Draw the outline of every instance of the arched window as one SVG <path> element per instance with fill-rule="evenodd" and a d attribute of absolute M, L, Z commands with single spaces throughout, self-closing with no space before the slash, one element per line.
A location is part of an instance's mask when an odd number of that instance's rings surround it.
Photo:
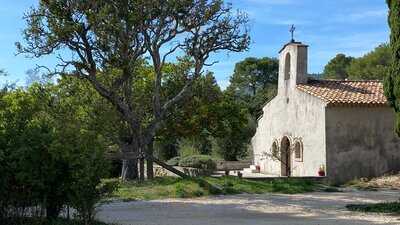
<path fill-rule="evenodd" d="M 295 144 L 294 149 L 294 157 L 296 161 L 303 161 L 303 146 L 301 142 L 299 141 L 298 140 Z"/>
<path fill-rule="evenodd" d="M 284 80 L 288 80 L 290 79 L 291 71 L 290 72 L 291 68 L 291 58 L 290 53 L 287 53 L 285 57 L 285 61 L 284 76 Z"/>

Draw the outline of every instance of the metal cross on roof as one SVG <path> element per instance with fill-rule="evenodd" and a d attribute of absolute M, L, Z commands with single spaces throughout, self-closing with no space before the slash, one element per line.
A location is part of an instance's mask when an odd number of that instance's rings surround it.
<path fill-rule="evenodd" d="M 290 31 L 291 35 L 291 42 L 295 42 L 294 37 L 294 33 L 296 29 L 296 28 L 293 23 L 292 25 L 289 31 Z"/>

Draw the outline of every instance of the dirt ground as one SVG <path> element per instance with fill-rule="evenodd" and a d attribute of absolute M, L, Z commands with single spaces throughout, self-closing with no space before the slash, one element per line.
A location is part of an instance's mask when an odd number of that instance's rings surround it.
<path fill-rule="evenodd" d="M 373 203 L 398 200 L 400 196 L 400 190 L 361 191 L 348 190 L 344 192 L 329 193 L 325 192 L 317 192 L 293 195 L 273 194 L 251 195 L 245 194 L 230 196 L 224 196 L 190 199 L 173 199 L 150 201 L 145 201 L 110 203 L 101 207 L 97 217 L 101 220 L 127 225 L 240 225 L 246 224 L 251 225 L 356 225 L 379 224 L 400 225 L 400 215 L 370 214 L 350 212 L 345 209 L 345 204 Z"/>

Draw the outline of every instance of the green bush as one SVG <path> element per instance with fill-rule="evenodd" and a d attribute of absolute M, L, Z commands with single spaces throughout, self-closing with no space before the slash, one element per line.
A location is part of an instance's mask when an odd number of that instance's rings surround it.
<path fill-rule="evenodd" d="M 179 154 L 181 157 L 185 157 L 193 155 L 199 155 L 200 153 L 196 141 L 193 139 L 182 139 L 179 141 L 178 148 Z"/>
<path fill-rule="evenodd" d="M 177 157 L 172 158 L 166 162 L 168 163 L 166 164 L 173 166 L 178 166 L 179 164 L 179 160 L 180 162 L 181 157 L 177 156 Z"/>
<path fill-rule="evenodd" d="M 58 218 L 49 220 L 50 219 L 31 217 L 24 217 L 22 218 L 8 218 L 3 220 L 1 224 L 14 225 L 86 225 L 85 222 L 78 220 L 62 218 Z M 113 225 L 108 223 L 97 221 L 91 221 L 90 225 Z"/>
<path fill-rule="evenodd" d="M 92 158 L 87 160 L 85 164 L 74 177 L 74 182 L 72 183 L 69 198 L 71 205 L 77 212 L 75 217 L 85 222 L 85 224 L 89 224 L 89 222 L 94 220 L 96 205 L 102 198 L 107 197 L 113 193 L 117 189 L 118 185 L 117 181 L 110 180 L 104 181 L 106 182 L 101 182 L 101 178 L 104 173 L 100 173 L 97 171 L 101 171 L 108 167 L 104 159 L 100 155 L 96 157 L 96 154 L 91 154 Z"/>
<path fill-rule="evenodd" d="M 179 162 L 179 166 L 186 167 L 190 167 L 208 170 L 215 170 L 216 168 L 216 162 L 208 155 L 191 155 L 193 156 L 189 156 L 182 158 Z"/>
<path fill-rule="evenodd" d="M 82 122 L 87 118 L 81 116 L 86 110 L 72 104 L 67 104 L 67 99 L 55 99 L 54 95 L 57 90 L 56 86 L 48 85 L 40 86 L 36 84 L 27 89 L 17 89 L 0 96 L 0 191 L 0 220 L 7 218 L 22 218 L 29 216 L 40 218 L 55 219 L 63 208 L 70 205 L 77 210 L 79 216 L 87 221 L 93 219 L 94 206 L 103 195 L 109 191 L 108 187 L 99 187 L 100 179 L 105 176 L 108 171 L 108 162 L 104 157 L 103 152 L 106 148 L 107 144 L 99 133 Z M 32 212 L 31 209 L 37 210 Z"/>

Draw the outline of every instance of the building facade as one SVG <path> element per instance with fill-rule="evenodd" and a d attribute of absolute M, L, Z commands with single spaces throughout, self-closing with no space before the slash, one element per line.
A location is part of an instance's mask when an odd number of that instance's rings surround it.
<path fill-rule="evenodd" d="M 254 163 L 259 168 L 261 173 L 277 176 L 320 176 L 322 170 L 331 183 L 342 183 L 357 178 L 378 176 L 388 172 L 400 170 L 400 140 L 394 132 L 394 111 L 389 107 L 383 92 L 383 84 L 378 81 L 316 80 L 308 78 L 307 70 L 308 52 L 308 46 L 298 42 L 290 42 L 283 47 L 279 54 L 279 68 L 278 91 L 277 96 L 265 105 L 263 109 L 263 115 L 258 121 L 257 130 L 252 140 Z"/>

